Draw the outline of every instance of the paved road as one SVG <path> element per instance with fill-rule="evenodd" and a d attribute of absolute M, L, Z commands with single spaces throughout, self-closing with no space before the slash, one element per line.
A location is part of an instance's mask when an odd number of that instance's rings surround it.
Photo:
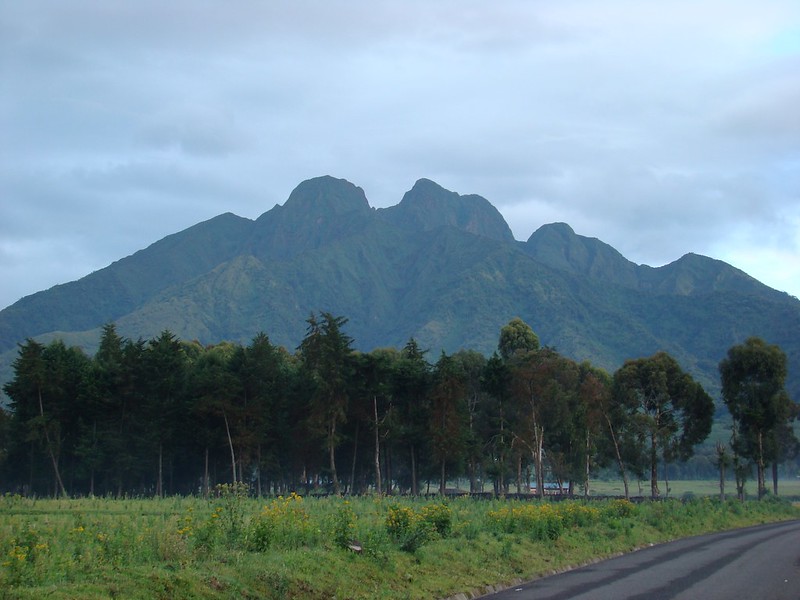
<path fill-rule="evenodd" d="M 773 524 L 690 538 L 652 547 L 585 567 L 539 580 L 484 597 L 488 600 L 734 600 L 800 600 L 800 520 L 786 523 Z"/>

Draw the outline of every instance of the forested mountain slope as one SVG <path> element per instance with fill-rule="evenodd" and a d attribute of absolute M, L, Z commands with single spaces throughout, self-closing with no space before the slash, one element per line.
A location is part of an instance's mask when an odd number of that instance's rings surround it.
<path fill-rule="evenodd" d="M 436 358 L 439 352 L 470 348 L 489 354 L 495 349 L 499 328 L 517 315 L 531 325 L 543 341 L 568 356 L 614 370 L 626 359 L 668 351 L 714 394 L 718 385 L 717 364 L 730 346 L 754 335 L 781 346 L 789 357 L 789 391 L 800 399 L 800 301 L 771 289 L 730 265 L 691 253 L 662 268 L 635 265 L 602 241 L 577 235 L 566 224 L 544 225 L 525 242 L 516 242 L 501 215 L 484 197 L 458 195 L 422 178 L 395 207 L 371 209 L 362 189 L 339 178 L 321 177 L 301 183 L 285 202 L 252 221 L 227 213 L 170 236 L 77 281 L 29 296 L 0 312 L 0 361 L 7 367 L 16 355 L 16 344 L 28 337 L 63 337 L 67 343 L 81 343 L 91 353 L 101 325 L 114 321 L 122 335 L 149 338 L 167 328 L 183 339 L 196 339 L 206 344 L 227 340 L 246 342 L 261 330 L 292 351 L 304 336 L 307 316 L 321 310 L 349 317 L 348 330 L 357 347 L 402 346 L 412 336 Z"/>

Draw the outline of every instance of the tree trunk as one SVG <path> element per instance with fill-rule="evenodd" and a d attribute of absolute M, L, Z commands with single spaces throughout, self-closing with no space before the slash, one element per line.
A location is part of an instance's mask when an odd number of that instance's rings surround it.
<path fill-rule="evenodd" d="M 759 500 L 762 499 L 766 492 L 765 483 L 765 469 L 763 453 L 763 435 L 760 430 L 757 437 L 758 447 L 757 466 L 758 488 L 758 496 Z"/>
<path fill-rule="evenodd" d="M 584 476 L 584 498 L 588 498 L 589 494 L 589 485 L 590 463 L 590 451 L 591 441 L 590 434 L 587 428 L 586 438 L 585 453 Z"/>
<path fill-rule="evenodd" d="M 205 452 L 204 470 L 203 485 L 203 497 L 208 500 L 209 492 L 209 449 L 206 445 Z"/>
<path fill-rule="evenodd" d="M 629 490 L 629 484 L 625 467 L 622 459 L 618 441 L 616 437 L 614 429 L 610 419 L 606 413 L 603 413 L 604 416 L 608 425 L 614 448 L 615 454 L 623 481 L 625 497 L 625 499 L 630 499 Z"/>
<path fill-rule="evenodd" d="M 505 478 L 505 463 L 506 459 L 505 452 L 505 428 L 504 409 L 501 402 L 500 413 L 500 440 L 499 473 L 499 491 L 500 495 L 505 495 L 507 492 Z"/>
<path fill-rule="evenodd" d="M 163 457 L 163 444 L 159 442 L 158 453 L 158 467 L 156 492 L 156 496 L 160 498 L 163 497 L 163 467 L 162 463 Z"/>
<path fill-rule="evenodd" d="M 262 488 L 261 467 L 262 463 L 261 446 L 261 442 L 257 446 L 257 497 L 261 498 L 262 494 Z"/>
<path fill-rule="evenodd" d="M 380 440 L 378 414 L 377 403 L 377 396 L 373 396 L 374 419 L 375 443 L 374 457 L 375 479 L 375 488 L 378 496 L 382 495 L 381 469 L 380 466 Z"/>
<path fill-rule="evenodd" d="M 38 397 L 40 412 L 40 416 L 42 420 L 42 425 L 44 432 L 49 455 L 51 460 L 57 485 L 57 488 L 62 496 L 67 497 L 68 495 L 64 486 L 60 473 L 57 459 L 55 455 L 44 415 L 41 388 L 38 388 Z"/>
<path fill-rule="evenodd" d="M 223 410 L 223 415 L 230 452 L 231 458 L 232 479 L 232 483 L 237 483 L 236 470 L 236 464 L 234 448 L 230 431 L 229 424 L 224 407 Z"/>
<path fill-rule="evenodd" d="M 544 482 L 543 455 L 543 442 L 544 432 L 543 427 L 536 427 L 535 436 L 536 451 L 534 456 L 536 472 L 537 488 L 537 494 L 540 499 L 544 496 Z"/>
<path fill-rule="evenodd" d="M 725 451 L 721 443 L 717 441 L 716 449 L 717 447 L 717 459 L 719 470 L 719 478 L 720 500 L 721 502 L 725 502 L 725 474 L 726 460 Z"/>
<path fill-rule="evenodd" d="M 340 493 L 340 486 L 337 474 L 335 460 L 335 446 L 336 424 L 337 419 L 332 415 L 329 425 L 328 445 L 330 468 L 334 494 L 338 496 Z"/>
<path fill-rule="evenodd" d="M 440 467 L 440 481 L 439 492 L 441 496 L 444 496 L 446 492 L 446 460 L 442 457 Z"/>
<path fill-rule="evenodd" d="M 357 458 L 358 440 L 359 435 L 360 423 L 357 422 L 354 440 L 353 458 L 352 461 L 350 479 L 348 491 L 348 495 L 353 495 L 355 486 L 355 478 Z"/>
<path fill-rule="evenodd" d="M 734 419 L 732 430 L 733 465 L 737 491 L 737 497 L 741 502 L 745 502 L 744 483 L 744 469 L 740 463 L 740 459 L 738 451 L 737 438 L 737 424 Z"/>
<path fill-rule="evenodd" d="M 411 492 L 412 496 L 417 496 L 418 494 L 417 476 L 416 467 L 416 458 L 415 447 L 413 444 L 411 447 Z"/>
<path fill-rule="evenodd" d="M 778 497 L 778 465 L 777 461 L 774 462 L 772 462 L 772 468 L 773 490 L 773 494 Z"/>
<path fill-rule="evenodd" d="M 658 482 L 657 466 L 658 460 L 657 448 L 656 433 L 651 433 L 651 446 L 650 457 L 651 467 L 650 471 L 651 489 L 651 496 L 654 500 L 660 496 L 660 492 Z"/>

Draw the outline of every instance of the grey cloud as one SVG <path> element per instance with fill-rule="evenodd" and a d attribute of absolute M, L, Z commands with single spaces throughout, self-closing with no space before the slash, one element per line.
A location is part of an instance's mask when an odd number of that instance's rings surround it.
<path fill-rule="evenodd" d="M 482 194 L 503 211 L 517 237 L 524 239 L 546 221 L 568 221 L 577 232 L 608 241 L 634 261 L 662 264 L 690 251 L 731 257 L 761 229 L 760 248 L 800 258 L 795 224 L 799 185 L 797 47 L 787 43 L 800 21 L 800 7 L 792 2 L 763 3 L 679 0 L 668 4 L 510 1 L 489 5 L 476 1 L 347 2 L 248 2 L 232 6 L 204 0 L 116 2 L 31 0 L 6 7 L 0 16 L 0 68 L 9 93 L 0 95 L 1 279 L 11 282 L 0 306 L 45 285 L 27 277 L 39 267 L 19 268 L 20 262 L 40 263 L 49 246 L 83 266 L 106 264 L 173 231 L 228 210 L 252 219 L 282 201 L 301 180 L 323 174 L 346 178 L 363 187 L 373 207 L 395 204 L 418 177 L 428 177 L 457 192 Z M 798 274 L 772 284 L 800 290 Z"/>

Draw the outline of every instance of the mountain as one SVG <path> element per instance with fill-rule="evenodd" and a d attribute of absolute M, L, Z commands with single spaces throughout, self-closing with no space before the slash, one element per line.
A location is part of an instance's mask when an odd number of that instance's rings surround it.
<path fill-rule="evenodd" d="M 395 207 L 372 209 L 362 189 L 346 181 L 325 176 L 300 183 L 286 201 L 252 221 L 227 213 L 165 238 L 82 279 L 28 296 L 0 312 L 0 358 L 6 378 L 18 343 L 29 337 L 45 340 L 60 337 L 93 352 L 102 324 L 115 322 L 121 335 L 147 339 L 167 328 L 182 338 L 211 343 L 228 340 L 246 343 L 261 330 L 292 351 L 304 336 L 307 316 L 322 309 L 349 318 L 347 330 L 360 349 L 403 345 L 414 336 L 435 361 L 439 352 L 470 348 L 489 354 L 495 350 L 500 327 L 517 315 L 530 324 L 544 343 L 577 360 L 587 360 L 612 372 L 626 360 L 665 350 L 674 356 L 713 393 L 719 392 L 717 366 L 729 347 L 754 335 L 781 346 L 790 358 L 789 392 L 800 398 L 800 301 L 768 287 L 726 263 L 691 253 L 660 269 L 634 264 L 602 241 L 578 235 L 565 223 L 542 225 L 526 242 L 516 241 L 501 214 L 484 197 L 454 193 L 421 178 Z"/>

